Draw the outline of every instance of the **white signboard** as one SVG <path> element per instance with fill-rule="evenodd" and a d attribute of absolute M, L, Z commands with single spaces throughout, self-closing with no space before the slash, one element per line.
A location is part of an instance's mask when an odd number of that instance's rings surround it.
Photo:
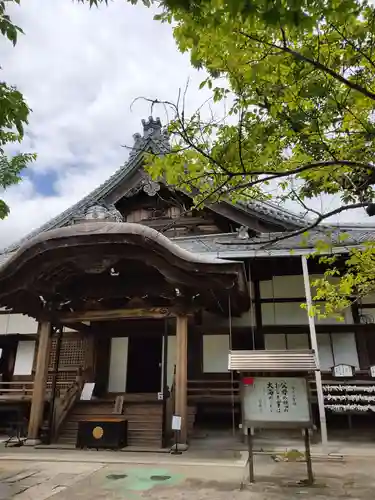
<path fill-rule="evenodd" d="M 92 395 L 95 387 L 95 383 L 85 383 L 81 393 L 80 400 L 85 401 L 89 401 L 92 399 Z"/>
<path fill-rule="evenodd" d="M 181 416 L 173 415 L 172 420 L 172 430 L 175 431 L 180 431 L 181 429 L 181 425 L 182 421 Z"/>
<path fill-rule="evenodd" d="M 308 393 L 307 383 L 304 378 L 292 377 L 254 377 L 252 385 L 243 386 L 243 416 L 246 423 L 263 423 L 266 428 L 268 422 L 275 425 L 278 423 L 290 423 L 307 424 L 311 422 L 311 417 Z"/>
<path fill-rule="evenodd" d="M 354 371 L 353 366 L 345 364 L 339 364 L 333 367 L 333 376 L 340 378 L 351 377 L 354 375 Z"/>
<path fill-rule="evenodd" d="M 370 376 L 373 378 L 375 378 L 375 366 L 370 366 Z"/>

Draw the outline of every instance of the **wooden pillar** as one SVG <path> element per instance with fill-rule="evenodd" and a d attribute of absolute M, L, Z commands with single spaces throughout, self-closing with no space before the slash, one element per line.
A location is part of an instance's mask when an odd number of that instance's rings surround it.
<path fill-rule="evenodd" d="M 92 333 L 85 336 L 84 343 L 85 350 L 84 353 L 84 369 L 85 373 L 86 381 L 93 382 L 95 377 L 95 339 Z"/>
<path fill-rule="evenodd" d="M 178 315 L 176 318 L 176 379 L 175 392 L 176 390 L 175 399 L 175 413 L 180 416 L 182 420 L 181 424 L 180 441 L 181 444 L 187 444 L 188 409 L 187 408 L 187 345 L 188 323 L 188 317 L 183 315 Z"/>
<path fill-rule="evenodd" d="M 44 410 L 45 396 L 48 368 L 50 344 L 51 324 L 47 321 L 39 322 L 38 333 L 38 348 L 34 384 L 30 414 L 28 432 L 28 440 L 36 440 L 38 437 L 40 427 L 42 423 L 43 414 Z"/>
<path fill-rule="evenodd" d="M 252 327 L 256 329 L 255 330 L 254 340 L 255 346 L 253 344 L 253 349 L 258 349 L 262 350 L 265 349 L 265 341 L 264 334 L 262 328 L 263 327 L 262 320 L 261 296 L 260 289 L 260 280 L 254 280 L 253 285 L 253 289 L 254 293 L 253 302 L 251 305 L 255 314 L 252 315 L 253 319 L 255 319 L 255 325 Z"/>

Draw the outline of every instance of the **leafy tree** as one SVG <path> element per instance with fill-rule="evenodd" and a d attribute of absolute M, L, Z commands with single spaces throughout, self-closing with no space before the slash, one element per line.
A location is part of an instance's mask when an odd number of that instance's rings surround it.
<path fill-rule="evenodd" d="M 233 201 L 270 198 L 270 187 L 277 187 L 279 201 L 292 200 L 298 202 L 312 219 L 306 221 L 306 227 L 278 238 L 286 238 L 313 228 L 331 216 L 351 209 L 364 207 L 370 216 L 375 215 L 374 194 L 375 175 L 374 158 L 375 121 L 373 112 L 375 99 L 375 7 L 365 0 L 188 0 L 165 0 L 156 19 L 171 23 L 178 48 L 183 52 L 189 51 L 193 67 L 207 69 L 209 77 L 200 84 L 211 89 L 215 103 L 228 102 L 228 113 L 206 120 L 201 109 L 188 117 L 185 111 L 183 94 L 176 103 L 164 102 L 174 112 L 169 128 L 174 140 L 170 154 L 165 158 L 148 158 L 148 169 L 155 178 L 163 175 L 167 181 L 193 194 L 198 207 L 204 201 L 214 201 L 224 198 Z M 344 271 L 334 256 L 322 258 L 330 267 L 324 279 L 317 282 L 317 297 L 327 301 L 320 314 L 335 312 L 375 287 L 373 246 L 368 244 L 365 250 L 350 250 Z M 342 205 L 328 212 L 314 210 L 309 202 L 320 195 L 337 195 Z M 97 5 L 101 0 L 89 0 L 90 5 Z M 332 283 L 331 276 L 339 278 Z"/>
<path fill-rule="evenodd" d="M 28 122 L 28 117 L 30 110 L 25 101 L 22 94 L 13 86 L 8 85 L 5 81 L 0 81 L 0 188 L 5 189 L 10 186 L 19 182 L 21 178 L 20 175 L 29 162 L 35 159 L 35 154 L 25 153 L 11 154 L 6 152 L 9 148 L 22 141 L 24 134 L 24 127 Z M 21 0 L 2 0 L 0 3 L 0 32 L 4 36 L 14 45 L 17 43 L 17 39 L 22 30 L 12 22 L 9 16 L 6 12 L 6 7 L 11 2 L 19 4 Z M 0 198 L 0 220 L 7 216 L 9 212 L 9 208 L 4 201 Z"/>

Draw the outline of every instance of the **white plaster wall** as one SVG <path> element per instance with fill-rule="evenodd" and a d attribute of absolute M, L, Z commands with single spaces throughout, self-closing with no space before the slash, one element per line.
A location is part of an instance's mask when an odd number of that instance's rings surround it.
<path fill-rule="evenodd" d="M 273 280 L 265 281 L 260 281 L 260 292 L 261 298 L 295 298 L 304 297 L 305 295 L 303 277 L 302 275 L 294 275 L 290 276 L 275 276 Z"/>
<path fill-rule="evenodd" d="M 344 363 L 352 365 L 359 369 L 359 363 L 357 350 L 354 333 L 336 333 L 332 334 L 326 333 L 319 333 L 317 336 L 319 356 L 322 371 L 330 370 L 336 364 Z M 309 349 L 309 334 L 281 334 L 264 334 L 265 345 L 265 349 L 269 350 L 286 349 Z M 332 339 L 331 343 L 330 335 Z"/>
<path fill-rule="evenodd" d="M 370 294 L 362 298 L 362 302 L 363 304 L 367 304 L 371 303 L 374 304 L 375 302 L 375 294 Z"/>
<path fill-rule="evenodd" d="M 128 351 L 128 337 L 116 337 L 111 339 L 110 360 L 108 387 L 108 392 L 125 392 L 126 390 L 127 371 Z"/>
<path fill-rule="evenodd" d="M 229 336 L 230 335 L 203 335 L 203 369 L 204 373 L 223 373 L 228 371 Z"/>
<path fill-rule="evenodd" d="M 339 363 L 348 364 L 354 366 L 358 369 L 359 367 L 359 362 L 356 343 L 355 337 L 355 333 L 336 333 L 332 335 L 333 352 L 335 364 L 341 364 Z"/>
<path fill-rule="evenodd" d="M 14 375 L 31 375 L 32 371 L 35 349 L 36 341 L 19 341 L 17 347 L 15 362 L 14 371 Z"/>
<path fill-rule="evenodd" d="M 2 334 L 6 334 L 8 329 L 9 318 L 9 314 L 1 314 L 0 317 L 0 335 Z"/>
<path fill-rule="evenodd" d="M 301 307 L 301 302 L 285 302 L 283 303 L 264 303 L 261 305 L 262 315 L 262 321 L 263 325 L 308 325 L 308 318 L 307 311 Z M 334 318 L 319 319 L 315 318 L 315 324 L 337 324 L 339 321 Z M 345 311 L 344 324 L 353 324 L 353 319 L 350 308 Z"/>
<path fill-rule="evenodd" d="M 264 334 L 265 346 L 266 350 L 301 349 L 309 349 L 309 338 L 307 333 L 295 334 L 285 334 Z"/>
<path fill-rule="evenodd" d="M 34 319 L 24 315 L 18 314 L 10 314 L 9 320 L 7 334 L 33 334 L 37 333 L 38 326 L 38 322 Z"/>
<path fill-rule="evenodd" d="M 299 306 L 303 302 L 300 300 L 295 302 L 270 304 L 262 304 L 262 321 L 264 325 L 297 325 L 308 324 L 307 312 Z M 305 295 L 304 284 L 302 275 L 294 275 L 290 276 L 275 276 L 272 280 L 260 282 L 260 290 L 261 298 L 265 298 L 269 299 L 276 298 L 280 299 L 287 298 L 297 298 L 304 299 Z M 353 324 L 353 319 L 351 309 L 349 308 L 345 311 L 344 320 L 344 324 Z M 316 324 L 328 324 L 337 323 L 337 319 L 332 318 L 316 319 Z M 323 276 L 321 275 L 310 275 L 310 283 Z M 314 296 L 314 289 L 312 289 L 312 296 Z"/>
<path fill-rule="evenodd" d="M 286 349 L 286 337 L 285 335 L 281 333 L 281 334 L 264 334 L 265 349 L 268 350 L 282 350 Z"/>
<path fill-rule="evenodd" d="M 278 276 L 274 276 L 272 280 L 264 281 L 260 281 L 260 292 L 261 298 L 300 298 L 305 297 L 305 293 L 303 275 Z M 311 283 L 317 279 L 322 278 L 324 275 L 312 274 L 309 277 Z M 312 296 L 314 296 L 314 287 L 312 287 Z"/>
<path fill-rule="evenodd" d="M 303 334 L 287 334 L 287 348 L 292 350 L 295 349 L 309 349 L 309 336 L 306 332 L 306 334 L 302 333 Z"/>
<path fill-rule="evenodd" d="M 263 325 L 300 325 L 307 324 L 308 322 L 307 312 L 300 307 L 300 302 L 291 303 L 264 303 L 261 305 L 262 317 L 262 321 Z"/>
<path fill-rule="evenodd" d="M 167 384 L 170 390 L 173 383 L 174 367 L 176 363 L 176 336 L 168 336 L 168 340 L 167 363 Z"/>
<path fill-rule="evenodd" d="M 20 314 L 0 314 L 0 334 L 37 334 L 38 325 L 37 321 L 27 316 Z"/>
<path fill-rule="evenodd" d="M 33 334 L 31 335 L 37 334 L 38 328 L 38 322 L 34 319 L 24 315 L 20 314 L 9 314 L 0 314 L 0 335 L 5 334 Z M 76 332 L 76 330 L 67 327 L 63 327 L 63 332 Z M 89 325 L 89 322 L 85 322 L 85 324 Z"/>

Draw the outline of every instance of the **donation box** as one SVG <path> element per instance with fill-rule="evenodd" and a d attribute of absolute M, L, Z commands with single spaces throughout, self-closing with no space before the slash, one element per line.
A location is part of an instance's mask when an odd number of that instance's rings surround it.
<path fill-rule="evenodd" d="M 78 426 L 78 431 L 76 444 L 76 448 L 115 449 L 120 449 L 127 446 L 127 420 L 122 418 L 104 418 L 93 418 L 79 421 Z"/>

